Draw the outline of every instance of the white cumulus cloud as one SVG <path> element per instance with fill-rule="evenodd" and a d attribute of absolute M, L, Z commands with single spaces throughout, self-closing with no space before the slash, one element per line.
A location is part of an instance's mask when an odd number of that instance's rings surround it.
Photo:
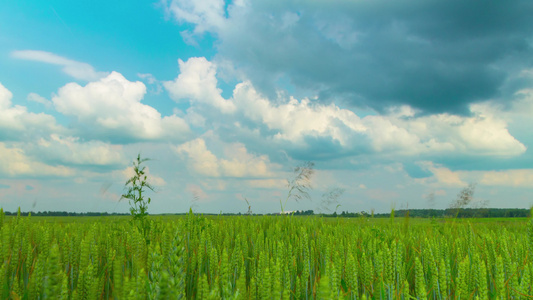
<path fill-rule="evenodd" d="M 178 154 L 185 154 L 188 159 L 187 163 L 190 169 L 196 173 L 205 176 L 216 177 L 220 176 L 220 174 L 217 157 L 210 151 L 208 150 L 204 140 L 200 138 L 187 142 L 176 147 L 175 150 Z"/>
<path fill-rule="evenodd" d="M 54 166 L 45 164 L 34 159 L 26 155 L 25 151 L 21 148 L 16 146 L 8 146 L 4 143 L 0 141 L 0 174 L 10 177 L 23 176 L 49 176 L 47 175 L 56 176 L 71 176 L 75 173 L 73 169 L 62 166 Z"/>
<path fill-rule="evenodd" d="M 42 113 L 30 113 L 25 106 L 17 105 L 12 106 L 12 93 L 0 83 L 0 140 L 28 140 L 37 136 L 47 135 L 51 132 L 63 132 L 66 130 L 57 124 L 55 119 L 53 116 Z"/>
<path fill-rule="evenodd" d="M 217 88 L 216 65 L 203 58 L 191 58 L 186 62 L 180 61 L 181 73 L 175 81 L 166 82 L 165 86 L 173 99 L 190 98 L 192 107 L 188 110 L 196 114 L 200 111 L 211 116 L 210 122 L 227 123 L 226 118 L 209 111 L 209 105 L 211 110 L 231 113 L 236 120 L 234 124 L 241 125 L 240 118 L 250 126 L 260 127 L 265 126 L 272 132 L 269 138 L 281 142 L 288 142 L 301 147 L 306 147 L 307 137 L 319 138 L 336 143 L 346 151 L 396 154 L 410 156 L 422 154 L 445 154 L 455 153 L 471 155 L 514 156 L 524 154 L 526 146 L 512 136 L 507 128 L 508 124 L 506 119 L 493 112 L 489 104 L 470 106 L 472 116 L 462 116 L 445 113 L 418 116 L 416 110 L 407 105 L 391 108 L 388 113 L 359 117 L 355 112 L 332 103 L 328 105 L 306 98 L 299 100 L 294 97 L 271 99 L 258 92 L 249 80 L 236 84 L 231 99 L 224 99 L 221 95 L 221 90 Z M 205 118 L 202 118 L 198 124 L 204 125 Z M 206 104 L 197 108 L 198 103 Z"/>
<path fill-rule="evenodd" d="M 122 150 L 122 146 L 118 145 L 113 145 L 96 140 L 82 142 L 79 137 L 65 136 L 61 136 L 57 134 L 51 134 L 49 138 L 42 138 L 37 142 L 39 154 L 45 156 L 50 160 L 59 161 L 63 163 L 78 165 L 118 165 L 126 163 Z"/>
<path fill-rule="evenodd" d="M 102 136 L 110 135 L 114 138 L 130 138 L 144 140 L 150 140 L 166 138 L 182 139 L 189 132 L 189 128 L 185 121 L 176 115 L 162 117 L 160 113 L 152 107 L 141 103 L 146 91 L 145 85 L 141 82 L 130 82 L 118 72 L 112 72 L 108 76 L 84 86 L 74 83 L 70 83 L 60 88 L 52 100 L 57 111 L 65 115 L 75 117 L 84 126 L 89 127 L 91 133 L 97 132 Z"/>
<path fill-rule="evenodd" d="M 495 187 L 516 187 L 529 188 L 533 187 L 533 169 L 520 169 L 498 170 L 483 171 L 473 170 L 461 170 L 453 171 L 446 167 L 429 161 L 422 161 L 417 164 L 424 169 L 429 171 L 434 175 L 426 178 L 415 179 L 416 182 L 437 187 L 466 187 L 470 183 L 478 183 L 479 185 Z"/>
<path fill-rule="evenodd" d="M 436 145 L 433 149 L 438 148 L 444 151 L 459 153 L 481 155 L 506 156 L 514 156 L 522 154 L 526 151 L 526 147 L 514 137 L 510 133 L 507 128 L 508 124 L 504 117 L 497 116 L 491 111 L 492 107 L 485 105 L 472 105 L 470 108 L 473 116 L 461 116 L 446 114 L 438 114 L 404 119 L 400 118 L 394 118 L 395 122 L 423 140 L 429 145 Z"/>
<path fill-rule="evenodd" d="M 10 107 L 11 105 L 12 93 L 0 83 L 0 109 L 6 109 Z"/>
<path fill-rule="evenodd" d="M 212 177 L 231 177 L 238 178 L 257 177 L 261 178 L 270 177 L 274 175 L 271 169 L 276 166 L 270 163 L 269 158 L 265 155 L 258 156 L 249 153 L 244 145 L 240 143 L 233 143 L 224 146 L 224 158 L 219 158 L 209 150 L 203 138 L 198 138 L 178 146 L 173 149 L 185 159 L 189 168 L 196 173 L 202 175 Z"/>
<path fill-rule="evenodd" d="M 533 169 L 513 169 L 515 170 L 495 171 L 488 171 L 482 172 L 481 178 L 479 182 L 484 185 L 493 186 L 501 186 L 520 187 L 524 187 L 533 188 Z"/>
<path fill-rule="evenodd" d="M 208 61 L 203 57 L 191 58 L 186 62 L 179 60 L 180 75 L 173 81 L 168 81 L 164 82 L 164 86 L 168 91 L 171 97 L 176 101 L 182 99 L 187 98 L 194 102 L 204 103 L 209 104 L 219 109 L 224 113 L 232 113 L 235 109 L 234 104 L 230 101 L 224 99 L 221 95 L 221 90 L 217 87 L 216 70 L 216 66 L 212 63 Z"/>
<path fill-rule="evenodd" d="M 439 187 L 466 187 L 468 184 L 464 181 L 462 179 L 459 172 L 455 172 L 441 165 L 435 164 L 430 161 L 422 161 L 417 164 L 422 168 L 431 172 L 433 176 L 414 180 L 420 183 L 427 184 Z"/>
<path fill-rule="evenodd" d="M 274 138 L 300 143 L 305 136 L 328 136 L 344 145 L 348 143 L 349 132 L 354 133 L 361 133 L 367 130 L 362 123 L 359 117 L 349 110 L 342 109 L 333 104 L 327 106 L 325 105 L 311 104 L 310 100 L 306 99 L 299 101 L 292 97 L 288 103 L 274 104 L 268 99 L 258 93 L 253 87 L 250 82 L 245 82 L 237 85 L 234 91 L 234 100 L 240 111 L 248 118 L 254 121 L 267 125 L 269 129 L 273 129 L 278 131 Z"/>

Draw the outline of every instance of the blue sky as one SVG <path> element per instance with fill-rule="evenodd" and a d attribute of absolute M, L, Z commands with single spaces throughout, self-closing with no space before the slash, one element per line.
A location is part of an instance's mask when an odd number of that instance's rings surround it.
<path fill-rule="evenodd" d="M 147 163 L 151 180 L 158 192 L 152 194 L 151 213 L 195 211 L 210 213 L 247 211 L 246 197 L 255 213 L 277 212 L 287 193 L 286 181 L 293 176 L 291 169 L 309 160 L 315 163 L 310 200 L 289 201 L 285 210 L 333 211 L 337 203 L 324 207 L 322 195 L 336 188 L 345 192 L 337 199 L 340 211 L 387 211 L 393 208 L 445 208 L 471 183 L 477 184 L 473 206 L 529 208 L 533 203 L 533 133 L 533 36 L 531 32 L 533 5 L 528 1 L 483 4 L 452 0 L 440 3 L 421 1 L 270 1 L 168 0 L 164 1 L 93 1 L 85 3 L 58 1 L 5 1 L 0 4 L 0 206 L 7 210 L 48 210 L 128 212 L 128 202 L 118 201 L 125 182 L 132 173 L 131 163 L 138 153 L 153 159 Z"/>

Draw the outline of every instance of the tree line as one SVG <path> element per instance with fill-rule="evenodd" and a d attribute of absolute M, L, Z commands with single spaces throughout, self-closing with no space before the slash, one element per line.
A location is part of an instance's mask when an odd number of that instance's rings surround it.
<path fill-rule="evenodd" d="M 430 218 L 435 217 L 447 217 L 470 218 L 498 218 L 521 217 L 530 217 L 530 209 L 510 208 L 464 208 L 459 210 L 454 208 L 449 208 L 445 209 L 420 209 L 398 210 L 394 211 L 394 217 L 403 217 L 407 216 L 412 217 Z M 355 213 L 342 212 L 339 216 L 344 217 L 355 217 L 363 215 L 370 216 L 370 214 L 365 212 Z M 390 213 L 375 213 L 373 217 L 390 217 Z"/>
<path fill-rule="evenodd" d="M 409 217 L 431 218 L 448 217 L 469 218 L 504 218 L 521 217 L 523 218 L 530 217 L 530 209 L 510 208 L 466 208 L 459 210 L 451 208 L 445 209 L 411 209 L 407 210 L 403 209 L 393 211 L 395 217 L 405 217 L 408 213 Z M 27 216 L 31 213 L 31 216 L 71 216 L 75 217 L 92 216 L 111 216 L 130 215 L 127 213 L 89 212 L 44 211 L 32 212 L 11 212 L 7 211 L 3 213 L 7 216 L 20 214 L 20 216 Z M 353 212 L 343 211 L 339 213 L 326 214 L 316 213 L 312 210 L 298 210 L 289 214 L 297 216 L 306 216 L 313 215 L 331 217 L 344 217 L 348 218 L 361 217 L 372 217 L 372 213 L 364 211 L 358 212 Z M 391 213 L 374 213 L 373 216 L 379 218 L 389 218 Z M 227 216 L 232 215 L 245 215 L 240 213 L 223 213 L 219 215 Z M 280 213 L 259 214 L 255 213 L 251 215 L 275 215 Z M 169 215 L 182 215 L 186 213 L 166 214 Z M 203 214 L 206 215 L 218 215 L 216 214 Z"/>
<path fill-rule="evenodd" d="M 44 211 L 32 212 L 34 211 L 26 212 L 12 212 L 6 211 L 3 213 L 7 216 L 17 216 L 15 215 L 24 216 L 29 216 L 27 215 L 36 216 L 71 216 L 76 217 L 91 216 L 89 217 L 98 216 L 112 216 L 125 215 L 129 215 L 129 213 L 118 213 L 96 212 L 78 212 L 56 211 Z"/>

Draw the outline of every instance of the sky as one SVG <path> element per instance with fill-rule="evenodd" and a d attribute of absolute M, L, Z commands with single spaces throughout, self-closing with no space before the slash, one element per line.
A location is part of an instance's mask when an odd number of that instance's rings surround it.
<path fill-rule="evenodd" d="M 203 213 L 245 213 L 251 205 L 253 213 L 271 213 L 286 210 L 378 212 L 409 208 L 448 208 L 461 190 L 475 184 L 472 207 L 529 208 L 533 203 L 533 152 L 533 1 L 498 2 L 401 0 L 397 1 L 301 1 L 257 0 L 67 1 L 0 1 L 0 207 L 6 210 L 128 213 L 129 203 L 121 198 L 126 180 L 133 175 L 132 163 L 139 153 L 150 160 L 144 163 L 155 192 L 146 194 L 151 198 L 149 213 L 181 213 L 190 210 Z M 287 198 L 295 167 L 314 162 L 309 199 Z M 344 192 L 327 205 L 328 195 L 336 191 Z"/>

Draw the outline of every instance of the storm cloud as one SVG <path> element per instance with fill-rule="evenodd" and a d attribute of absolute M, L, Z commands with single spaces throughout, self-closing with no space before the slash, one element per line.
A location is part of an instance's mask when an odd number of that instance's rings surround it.
<path fill-rule="evenodd" d="M 498 2 L 479 2 L 449 1 L 441 2 L 410 0 L 392 2 L 388 1 L 237 1 L 228 5 L 220 1 L 199 1 L 189 4 L 176 0 L 169 5 L 169 10 L 177 20 L 195 25 L 193 33 L 200 35 L 206 32 L 217 35 L 218 59 L 230 61 L 249 78 L 261 92 L 273 95 L 278 81 L 286 77 L 294 87 L 318 94 L 321 101 L 343 101 L 349 105 L 372 108 L 382 113 L 387 107 L 407 104 L 426 113 L 468 113 L 468 104 L 491 99 L 507 101 L 501 90 L 520 69 L 531 67 L 533 14 L 533 3 L 526 1 Z"/>

